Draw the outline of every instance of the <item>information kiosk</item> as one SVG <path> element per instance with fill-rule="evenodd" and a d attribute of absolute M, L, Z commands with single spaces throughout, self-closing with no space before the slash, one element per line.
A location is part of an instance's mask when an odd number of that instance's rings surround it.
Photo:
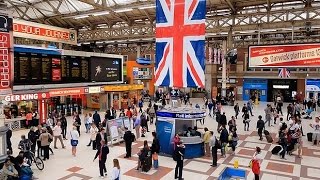
<path fill-rule="evenodd" d="M 198 109 L 191 108 L 185 107 L 179 107 L 172 108 L 162 109 L 157 112 L 157 116 L 156 131 L 159 139 L 160 147 L 160 154 L 171 156 L 174 150 L 173 138 L 177 134 L 179 134 L 182 141 L 185 146 L 185 158 L 195 158 L 200 157 L 204 155 L 204 144 L 200 136 L 186 136 L 186 134 L 188 127 L 192 128 L 196 125 L 196 121 L 205 118 L 205 111 Z"/>

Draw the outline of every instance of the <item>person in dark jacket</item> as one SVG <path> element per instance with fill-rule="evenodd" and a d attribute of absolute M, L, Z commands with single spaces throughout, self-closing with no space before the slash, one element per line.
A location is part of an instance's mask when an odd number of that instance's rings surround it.
<path fill-rule="evenodd" d="M 28 135 L 28 139 L 32 142 L 31 149 L 32 152 L 35 153 L 36 146 L 37 140 L 37 136 L 35 130 L 35 129 L 36 128 L 32 127 L 29 132 Z"/>
<path fill-rule="evenodd" d="M 12 131 L 9 127 L 8 124 L 5 124 L 5 125 L 8 129 L 6 133 L 6 139 L 7 145 L 7 149 L 11 151 L 12 153 L 12 142 L 11 144 Z"/>
<path fill-rule="evenodd" d="M 99 125 L 101 121 L 100 115 L 99 115 L 97 111 L 95 111 L 95 113 L 93 115 L 93 120 L 97 127 L 99 127 Z"/>
<path fill-rule="evenodd" d="M 228 137 L 229 135 L 227 129 L 223 126 L 221 126 L 220 131 L 220 140 L 222 148 L 221 149 L 221 153 L 222 157 L 226 157 L 226 155 L 225 148 L 228 143 Z"/>
<path fill-rule="evenodd" d="M 174 158 L 176 162 L 175 173 L 175 179 L 183 180 L 182 175 L 183 167 L 183 163 L 185 150 L 185 146 L 183 145 L 181 141 L 179 141 L 177 146 L 174 152 Z"/>
<path fill-rule="evenodd" d="M 160 144 L 158 139 L 157 136 L 156 132 L 152 132 L 153 140 L 151 148 L 151 153 L 153 157 L 153 163 L 155 168 L 158 168 L 158 161 L 157 157 L 160 151 Z"/>
<path fill-rule="evenodd" d="M 64 114 L 63 113 L 61 119 L 60 117 L 61 125 L 62 135 L 64 140 L 67 140 L 66 136 L 67 130 L 67 123 L 68 125 L 67 120 Z"/>
<path fill-rule="evenodd" d="M 144 129 L 146 129 L 148 125 L 147 123 L 148 123 L 145 113 L 142 113 L 141 117 L 140 115 L 141 124 L 140 124 L 142 129 L 146 128 Z M 145 137 L 144 133 L 142 133 L 141 137 Z"/>
<path fill-rule="evenodd" d="M 79 114 L 77 114 L 75 118 L 75 120 L 74 124 L 76 127 L 80 137 L 80 133 L 81 121 Z"/>
<path fill-rule="evenodd" d="M 227 123 L 227 119 L 225 113 L 224 111 L 220 118 L 220 125 L 226 127 Z"/>
<path fill-rule="evenodd" d="M 105 176 L 107 172 L 105 162 L 106 164 L 107 156 L 109 153 L 109 149 L 107 145 L 106 146 L 106 141 L 102 140 L 100 142 L 100 147 L 97 152 L 95 156 L 93 162 L 98 156 L 99 158 L 99 165 L 100 177 L 104 177 Z"/>
<path fill-rule="evenodd" d="M 97 149 L 100 149 L 101 145 L 102 144 L 97 142 L 99 142 L 103 141 L 102 140 L 106 142 L 107 144 L 107 135 L 104 128 L 101 128 L 100 131 L 96 136 Z"/>
<path fill-rule="evenodd" d="M 263 139 L 262 134 L 263 130 L 265 127 L 265 123 L 262 119 L 262 116 L 260 115 L 259 114 L 257 124 L 258 134 L 260 138 L 261 139 L 258 139 L 262 141 Z"/>
<path fill-rule="evenodd" d="M 133 133 L 129 130 L 128 129 L 126 126 L 125 129 L 126 131 L 123 138 L 125 142 L 126 150 L 126 156 L 123 158 L 129 158 L 131 157 L 132 147 L 132 142 L 133 142 L 135 137 L 134 137 Z"/>
<path fill-rule="evenodd" d="M 240 111 L 239 105 L 237 102 L 236 105 L 234 106 L 235 116 L 236 120 L 238 116 Z"/>
<path fill-rule="evenodd" d="M 242 117 L 244 117 L 246 113 L 247 115 L 248 111 L 248 108 L 246 104 L 245 103 L 242 109 L 242 113 L 243 113 Z"/>

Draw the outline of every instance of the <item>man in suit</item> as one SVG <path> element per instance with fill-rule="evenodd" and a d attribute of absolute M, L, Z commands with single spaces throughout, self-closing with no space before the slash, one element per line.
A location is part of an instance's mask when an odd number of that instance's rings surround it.
<path fill-rule="evenodd" d="M 105 164 L 107 159 L 107 155 L 109 154 L 109 149 L 107 145 L 106 146 L 106 141 L 102 140 L 100 141 L 100 145 L 101 143 L 100 147 L 97 152 L 95 156 L 93 162 L 98 156 L 99 158 L 99 165 L 100 177 L 102 177 L 103 178 L 106 174 L 107 173 L 106 166 Z"/>
<path fill-rule="evenodd" d="M 177 147 L 174 152 L 176 163 L 177 161 L 176 165 L 175 170 L 175 179 L 183 180 L 182 176 L 183 164 L 185 150 L 185 146 L 183 145 L 181 141 L 179 142 L 178 143 Z M 179 177 L 178 174 L 178 170 L 179 172 Z"/>
<path fill-rule="evenodd" d="M 100 131 L 96 136 L 97 149 L 100 149 L 101 145 L 102 144 L 98 142 L 101 142 L 102 140 L 106 142 L 107 145 L 107 135 L 104 128 L 101 128 Z"/>
<path fill-rule="evenodd" d="M 94 115 L 93 113 L 93 117 L 94 123 L 95 123 L 98 128 L 101 121 L 100 115 L 99 115 L 97 111 L 95 111 Z"/>
<path fill-rule="evenodd" d="M 134 136 L 130 130 L 129 131 L 127 127 L 125 127 L 126 132 L 125 133 L 123 138 L 125 142 L 126 150 L 126 156 L 123 158 L 130 158 L 131 156 L 132 147 L 132 143 L 134 140 Z"/>

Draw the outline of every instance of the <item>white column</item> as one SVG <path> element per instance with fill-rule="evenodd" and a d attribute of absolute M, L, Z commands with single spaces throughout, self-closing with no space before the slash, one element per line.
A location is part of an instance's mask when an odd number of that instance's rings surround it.
<path fill-rule="evenodd" d="M 221 96 L 225 97 L 226 95 L 227 78 L 227 63 L 225 58 L 223 56 L 222 65 L 222 81 Z M 225 41 L 223 41 L 222 46 L 222 51 L 224 51 L 223 55 L 224 54 L 226 54 L 227 50 L 227 42 Z"/>
<path fill-rule="evenodd" d="M 137 44 L 137 58 L 140 58 L 141 56 L 141 45 Z"/>

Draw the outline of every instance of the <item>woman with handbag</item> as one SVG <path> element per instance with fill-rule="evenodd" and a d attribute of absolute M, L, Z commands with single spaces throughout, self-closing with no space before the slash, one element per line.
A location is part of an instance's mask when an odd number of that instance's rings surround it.
<path fill-rule="evenodd" d="M 77 130 L 77 127 L 75 126 L 73 126 L 73 130 L 70 131 L 71 141 L 72 150 L 72 154 L 75 158 L 76 154 L 76 148 L 78 144 L 79 136 L 80 136 Z"/>
<path fill-rule="evenodd" d="M 251 166 L 253 174 L 254 172 L 255 180 L 259 180 L 260 170 L 260 166 L 262 158 L 261 155 L 261 149 L 260 147 L 256 147 L 256 152 L 255 152 L 251 161 Z"/>
<path fill-rule="evenodd" d="M 112 176 L 112 180 L 120 180 L 120 167 L 118 159 L 113 159 L 113 163 Z"/>

